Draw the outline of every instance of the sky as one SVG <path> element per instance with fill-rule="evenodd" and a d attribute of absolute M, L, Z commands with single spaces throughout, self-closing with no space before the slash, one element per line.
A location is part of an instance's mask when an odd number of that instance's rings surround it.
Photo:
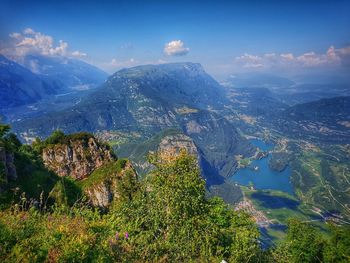
<path fill-rule="evenodd" d="M 14 59 L 34 52 L 50 56 L 67 56 L 82 59 L 112 73 L 121 68 L 145 64 L 188 61 L 201 63 L 208 72 L 218 78 L 224 78 L 231 74 L 243 72 L 267 72 L 279 74 L 298 74 L 302 72 L 345 72 L 350 69 L 350 1 L 340 0 L 325 1 L 321 0 L 267 1 L 152 1 L 106 1 L 102 0 L 96 1 L 61 1 L 0 0 L 0 52 Z"/>

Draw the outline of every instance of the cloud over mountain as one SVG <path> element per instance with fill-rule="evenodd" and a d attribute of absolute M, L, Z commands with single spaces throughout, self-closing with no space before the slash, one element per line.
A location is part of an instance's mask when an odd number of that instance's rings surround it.
<path fill-rule="evenodd" d="M 62 40 L 55 41 L 53 37 L 34 30 L 30 28 L 25 28 L 21 33 L 15 32 L 9 34 L 10 40 L 6 47 L 2 48 L 0 52 L 10 57 L 15 58 L 19 58 L 28 55 L 58 56 L 62 56 L 82 58 L 87 56 L 87 54 L 79 51 L 78 50 L 73 52 L 69 51 L 69 47 L 68 43 Z"/>
<path fill-rule="evenodd" d="M 184 46 L 184 43 L 180 40 L 175 40 L 166 44 L 164 48 L 164 53 L 169 56 L 181 56 L 186 55 L 189 51 L 190 49 Z"/>
<path fill-rule="evenodd" d="M 250 68 L 254 69 L 260 68 L 265 69 L 277 67 L 286 67 L 291 68 L 295 67 L 312 68 L 331 66 L 335 67 L 340 66 L 350 66 L 350 46 L 342 48 L 336 48 L 331 45 L 325 53 L 317 53 L 313 51 L 307 52 L 298 56 L 291 53 L 284 53 L 280 54 L 272 53 L 260 55 L 254 55 L 246 53 L 241 56 L 235 57 L 234 62 L 235 65 L 245 68 Z"/>

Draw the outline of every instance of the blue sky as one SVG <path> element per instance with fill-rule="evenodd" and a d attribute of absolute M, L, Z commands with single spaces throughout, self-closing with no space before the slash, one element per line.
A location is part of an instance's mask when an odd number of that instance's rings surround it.
<path fill-rule="evenodd" d="M 30 1 L 2 0 L 0 4 L 0 40 L 2 44 L 0 48 L 8 50 L 10 45 L 17 45 L 26 37 L 35 37 L 34 33 L 52 37 L 54 48 L 59 46 L 59 39 L 67 43 L 67 48 L 70 52 L 79 51 L 82 58 L 112 73 L 119 68 L 148 63 L 157 63 L 181 61 L 201 62 L 209 72 L 219 77 L 236 72 L 254 70 L 274 71 L 280 68 L 282 72 L 289 70 L 295 72 L 299 66 L 316 66 L 323 69 L 327 67 L 337 65 L 337 67 L 347 65 L 348 51 L 350 44 L 350 1 L 339 0 L 327 1 L 318 0 L 300 1 L 140 1 Z M 327 53 L 331 47 L 337 57 L 329 63 Z M 22 34 L 21 39 L 16 42 L 8 36 L 15 32 Z M 26 35 L 22 32 L 29 27 L 33 34 Z"/>

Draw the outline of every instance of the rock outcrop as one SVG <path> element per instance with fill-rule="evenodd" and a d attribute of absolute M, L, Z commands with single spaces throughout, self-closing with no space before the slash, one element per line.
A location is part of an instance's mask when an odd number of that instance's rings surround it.
<path fill-rule="evenodd" d="M 94 207 L 101 207 L 105 208 L 109 206 L 113 199 L 113 193 L 112 188 L 111 190 L 113 184 L 111 181 L 107 180 L 108 181 L 102 181 L 102 182 L 87 189 L 86 189 L 85 193 L 91 203 Z"/>
<path fill-rule="evenodd" d="M 112 201 L 117 200 L 123 195 L 124 198 L 128 198 L 128 193 L 127 188 L 133 188 L 137 179 L 137 175 L 132 166 L 130 162 L 125 160 L 119 160 L 116 162 L 111 163 L 95 171 L 86 181 L 87 182 L 82 181 L 84 187 L 84 193 L 88 198 L 91 204 L 96 207 L 104 208 L 108 208 L 112 202 Z"/>
<path fill-rule="evenodd" d="M 48 169 L 53 171 L 60 176 L 70 176 L 78 180 L 85 178 L 97 168 L 111 161 L 115 160 L 115 158 L 111 151 L 107 146 L 100 143 L 93 137 L 86 139 L 73 139 L 66 143 L 62 144 L 49 145 L 49 146 L 43 149 L 42 158 L 45 165 Z"/>
<path fill-rule="evenodd" d="M 177 134 L 173 135 L 170 135 L 163 138 L 162 139 L 159 145 L 158 150 L 161 159 L 166 160 L 171 160 L 175 157 L 178 156 L 181 150 L 185 150 L 188 154 L 194 156 L 198 158 L 198 151 L 196 146 L 191 138 L 183 134 Z"/>

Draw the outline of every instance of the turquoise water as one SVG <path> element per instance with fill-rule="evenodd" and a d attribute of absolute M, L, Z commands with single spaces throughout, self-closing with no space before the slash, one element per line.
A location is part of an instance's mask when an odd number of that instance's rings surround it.
<path fill-rule="evenodd" d="M 256 189 L 270 189 L 277 190 L 289 193 L 294 194 L 293 188 L 290 180 L 291 170 L 289 166 L 281 172 L 275 171 L 269 168 L 268 162 L 271 157 L 270 154 L 268 156 L 259 160 L 256 160 L 251 163 L 250 167 L 240 169 L 229 179 L 233 182 L 243 185 L 248 186 L 251 182 Z M 264 151 L 272 150 L 274 146 L 263 141 L 258 139 L 254 139 L 249 141 L 257 147 Z M 260 168 L 256 171 L 251 168 L 256 166 Z"/>

